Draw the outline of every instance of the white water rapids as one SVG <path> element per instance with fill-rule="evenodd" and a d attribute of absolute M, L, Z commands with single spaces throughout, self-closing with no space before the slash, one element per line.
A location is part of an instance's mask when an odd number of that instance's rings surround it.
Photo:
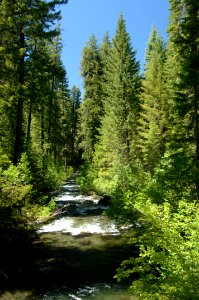
<path fill-rule="evenodd" d="M 58 206 L 61 207 L 65 205 L 74 206 L 75 212 L 75 216 L 70 214 L 55 220 L 48 224 L 41 227 L 39 231 L 41 233 L 57 232 L 61 232 L 68 233 L 74 236 L 84 233 L 99 234 L 106 234 L 116 235 L 120 233 L 115 223 L 107 218 L 105 215 L 101 214 L 107 207 L 99 204 L 99 200 L 95 199 L 94 197 L 82 195 L 79 194 L 79 186 L 72 180 L 63 186 L 63 192 L 55 198 L 55 200 Z M 98 211 L 97 215 L 94 214 Z"/>
<path fill-rule="evenodd" d="M 94 217 L 84 217 L 86 218 L 76 217 L 75 219 L 70 217 L 64 217 L 58 220 L 56 220 L 49 224 L 44 226 L 40 229 L 40 232 L 60 232 L 69 233 L 72 235 L 78 235 L 82 233 L 103 234 L 119 234 L 119 232 L 115 224 L 109 221 L 109 224 L 104 224 L 107 217 L 103 216 L 96 216 Z"/>

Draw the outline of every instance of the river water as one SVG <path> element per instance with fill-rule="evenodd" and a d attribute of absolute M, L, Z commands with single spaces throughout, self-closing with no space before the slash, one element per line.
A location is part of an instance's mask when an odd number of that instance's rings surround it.
<path fill-rule="evenodd" d="M 80 195 L 78 186 L 73 178 L 65 182 L 59 194 L 56 198 L 57 206 L 59 210 L 59 214 L 53 218 L 51 222 L 40 227 L 38 231 L 41 239 L 35 243 L 35 251 L 31 253 L 31 264 L 28 268 L 27 278 L 23 277 L 23 284 L 17 286 L 11 290 L 4 291 L 0 296 L 1 300 L 70 300 L 74 299 L 79 300 L 83 299 L 108 300 L 128 300 L 137 299 L 136 297 L 128 295 L 125 287 L 117 284 L 113 277 L 122 260 L 128 257 L 131 252 L 127 242 L 128 238 L 124 230 L 121 229 L 103 213 L 107 209 L 107 205 L 102 205 L 99 200 L 89 196 Z"/>

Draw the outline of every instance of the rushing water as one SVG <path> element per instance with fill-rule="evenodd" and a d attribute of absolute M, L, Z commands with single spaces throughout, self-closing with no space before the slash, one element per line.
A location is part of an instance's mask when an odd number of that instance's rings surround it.
<path fill-rule="evenodd" d="M 79 194 L 79 188 L 73 178 L 63 185 L 62 190 L 56 198 L 57 206 L 61 212 L 48 224 L 43 225 L 39 230 L 40 241 L 35 244 L 36 250 L 33 254 L 32 263 L 30 267 L 28 278 L 23 278 L 24 284 L 21 285 L 21 289 L 16 288 L 5 292 L 1 295 L 0 299 L 5 300 L 69 300 L 75 299 L 115 300 L 128 300 L 137 298 L 128 295 L 124 287 L 117 285 L 113 278 L 116 269 L 129 252 L 129 247 L 127 246 L 125 234 L 121 234 L 120 230 L 113 221 L 102 213 L 107 207 L 100 204 L 98 199 L 87 196 L 83 196 Z"/>

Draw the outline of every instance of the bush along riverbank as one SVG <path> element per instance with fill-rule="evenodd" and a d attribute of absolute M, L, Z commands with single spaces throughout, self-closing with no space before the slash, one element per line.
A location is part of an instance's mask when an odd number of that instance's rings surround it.
<path fill-rule="evenodd" d="M 17 271 L 22 269 L 24 264 L 24 259 L 27 249 L 31 247 L 32 243 L 37 237 L 37 223 L 49 217 L 56 205 L 53 197 L 53 193 L 59 186 L 61 182 L 72 174 L 72 168 L 66 169 L 52 163 L 52 161 L 46 159 L 44 169 L 44 159 L 42 161 L 35 158 L 24 153 L 21 158 L 18 164 L 14 165 L 5 157 L 1 160 L 0 171 L 0 214 L 1 218 L 0 229 L 1 246 L 0 253 L 0 285 L 3 286 Z"/>

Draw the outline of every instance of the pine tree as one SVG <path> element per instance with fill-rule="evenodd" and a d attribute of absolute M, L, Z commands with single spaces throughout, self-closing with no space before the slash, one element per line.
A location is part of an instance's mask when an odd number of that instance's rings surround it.
<path fill-rule="evenodd" d="M 78 148 L 77 131 L 78 131 L 79 111 L 81 100 L 81 93 L 79 88 L 75 86 L 73 86 L 70 91 L 71 109 L 71 153 L 72 151 L 71 163 L 72 165 L 77 167 L 80 161 L 79 153 Z"/>
<path fill-rule="evenodd" d="M 104 36 L 102 44 L 100 46 L 100 54 L 102 66 L 101 85 L 102 83 L 102 101 L 103 107 L 102 105 L 103 111 L 102 116 L 104 113 L 104 107 L 107 97 L 106 85 L 108 80 L 107 75 L 106 77 L 107 67 L 111 51 L 112 44 L 111 43 L 108 32 L 106 32 Z"/>
<path fill-rule="evenodd" d="M 194 186 L 198 199 L 199 189 L 199 115 L 198 110 L 199 88 L 199 54 L 198 50 L 199 44 L 199 24 L 198 19 L 199 9 L 199 5 L 198 1 L 190 0 L 170 0 L 170 8 L 171 12 L 169 30 L 169 38 L 167 70 L 167 80 L 170 102 L 170 116 L 171 138 L 171 142 L 169 150 L 176 164 L 175 173 L 175 178 L 181 178 L 181 190 L 190 189 L 194 192 Z"/>
<path fill-rule="evenodd" d="M 164 72 L 165 54 L 165 50 L 164 43 L 162 39 L 158 34 L 154 26 L 153 27 L 149 39 L 146 51 L 144 77 L 142 81 L 142 92 L 141 97 L 143 102 L 139 122 L 140 123 L 139 130 L 139 146 L 141 150 L 142 156 L 141 156 L 144 162 L 145 169 L 153 173 L 154 169 L 157 165 L 164 152 L 165 137 L 165 133 L 167 125 L 167 119 L 166 102 L 164 92 L 165 87 L 164 84 Z"/>
<path fill-rule="evenodd" d="M 83 102 L 81 106 L 80 113 L 80 128 L 79 132 L 81 140 L 80 146 L 83 151 L 83 157 L 87 160 L 91 160 L 93 155 L 94 146 L 97 140 L 99 133 L 99 129 L 101 122 L 101 118 L 103 110 L 102 107 L 102 88 L 101 84 L 102 66 L 98 43 L 97 42 L 96 37 L 92 34 L 88 43 L 84 48 L 82 53 L 81 70 L 81 74 L 84 80 L 84 93 Z"/>
<path fill-rule="evenodd" d="M 106 32 L 103 38 L 102 44 L 100 46 L 100 54 L 102 62 L 103 68 L 104 69 L 107 64 L 109 57 L 110 52 L 112 44 L 110 40 L 110 38 L 108 32 Z"/>
<path fill-rule="evenodd" d="M 110 57 L 107 64 L 106 73 L 106 88 L 107 98 L 104 104 L 105 114 L 102 120 L 102 125 L 100 131 L 101 136 L 95 152 L 94 163 L 98 171 L 98 176 L 102 181 L 106 179 L 110 180 L 112 176 L 116 176 L 123 171 L 121 171 L 122 166 L 132 164 L 132 160 L 137 133 L 137 120 L 140 107 L 139 98 L 140 83 L 139 68 L 139 64 L 136 60 L 136 52 L 132 50 L 130 37 L 126 30 L 126 25 L 122 15 L 119 18 L 115 37 L 113 38 L 112 47 L 110 53 Z"/>

